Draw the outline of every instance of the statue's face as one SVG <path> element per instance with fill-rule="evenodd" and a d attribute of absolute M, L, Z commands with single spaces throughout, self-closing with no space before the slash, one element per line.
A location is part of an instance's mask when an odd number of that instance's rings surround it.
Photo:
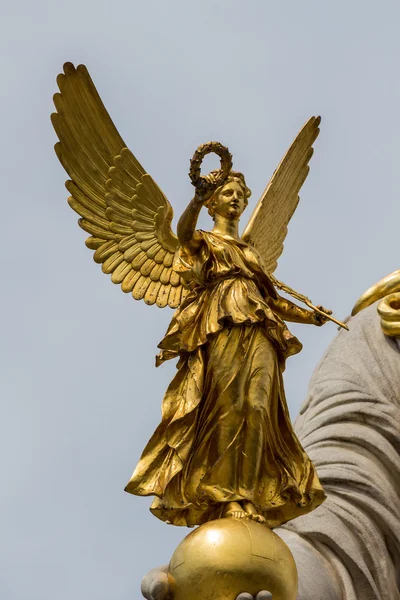
<path fill-rule="evenodd" d="M 232 181 L 223 186 L 214 202 L 214 212 L 224 217 L 231 219 L 239 219 L 247 205 L 247 200 L 245 197 L 244 191 L 241 185 L 236 181 Z"/>

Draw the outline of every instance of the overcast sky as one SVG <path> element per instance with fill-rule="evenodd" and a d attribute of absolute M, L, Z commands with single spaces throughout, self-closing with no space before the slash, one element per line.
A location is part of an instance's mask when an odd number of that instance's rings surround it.
<path fill-rule="evenodd" d="M 77 217 L 66 204 L 65 175 L 52 149 L 56 139 L 49 120 L 56 77 L 65 61 L 86 64 L 110 113 L 127 144 L 160 185 L 179 216 L 194 192 L 187 176 L 190 156 L 199 144 L 215 138 L 230 147 L 236 169 L 244 172 L 252 192 L 251 209 L 298 130 L 311 115 L 322 114 L 321 132 L 298 209 L 292 221 L 276 276 L 344 318 L 360 294 L 377 280 L 399 267 L 400 202 L 398 197 L 400 116 L 399 37 L 400 7 L 396 1 L 220 0 L 112 0 L 1 1 L 1 146 L 3 282 L 2 290 L 1 399 L 0 449 L 3 462 L 0 550 L 0 600 L 132 600 L 139 598 L 140 578 L 151 568 L 167 561 L 188 530 L 168 526 L 148 513 L 149 500 L 122 492 L 143 448 L 160 419 L 161 399 L 176 367 L 171 363 L 154 370 L 154 355 L 173 312 L 134 301 L 104 276 L 84 245 L 85 233 L 76 226 Z M 309 376 L 337 329 L 331 323 L 324 327 L 292 326 L 304 345 L 303 353 L 289 360 L 285 381 L 291 413 L 294 419 L 305 396 Z M 206 215 L 200 220 L 204 229 L 212 225 Z"/>

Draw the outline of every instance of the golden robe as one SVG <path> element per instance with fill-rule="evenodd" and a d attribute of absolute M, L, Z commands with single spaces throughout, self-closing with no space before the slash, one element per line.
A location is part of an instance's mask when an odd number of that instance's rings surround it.
<path fill-rule="evenodd" d="M 223 516 L 224 503 L 249 500 L 266 519 L 269 526 L 273 527 L 314 509 L 324 500 L 325 496 L 311 461 L 303 449 L 292 428 L 285 397 L 282 374 L 287 356 L 299 352 L 302 346 L 271 307 L 276 294 L 274 287 L 262 269 L 256 252 L 244 242 L 212 232 L 200 232 L 202 237 L 201 247 L 195 255 L 191 255 L 181 248 L 175 260 L 175 268 L 192 289 L 176 312 L 165 336 L 159 345 L 158 363 L 179 356 L 178 371 L 168 388 L 162 404 L 162 420 L 146 447 L 126 489 L 131 494 L 156 496 L 151 508 L 154 515 L 171 524 L 193 526 Z"/>

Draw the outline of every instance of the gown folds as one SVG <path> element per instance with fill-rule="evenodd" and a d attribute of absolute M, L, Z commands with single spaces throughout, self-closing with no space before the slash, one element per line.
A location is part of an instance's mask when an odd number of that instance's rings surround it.
<path fill-rule="evenodd" d="M 182 246 L 176 255 L 174 267 L 190 288 L 190 292 L 175 313 L 165 336 L 159 345 L 158 364 L 168 359 L 179 357 L 176 374 L 165 394 L 162 406 L 162 420 L 146 447 L 125 491 L 138 495 L 155 495 L 150 511 L 161 520 L 177 525 L 193 526 L 223 516 L 224 504 L 231 501 L 249 500 L 266 519 L 269 527 L 274 527 L 314 509 L 326 498 L 312 462 L 303 449 L 292 428 L 285 397 L 282 374 L 287 357 L 300 351 L 302 347 L 272 308 L 276 293 L 272 283 L 260 266 L 260 259 L 254 250 L 244 242 L 217 233 L 200 231 L 202 242 L 196 254 L 191 255 Z"/>

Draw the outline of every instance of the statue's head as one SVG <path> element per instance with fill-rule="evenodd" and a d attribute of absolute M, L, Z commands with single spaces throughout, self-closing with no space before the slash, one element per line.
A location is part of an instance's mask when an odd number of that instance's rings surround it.
<path fill-rule="evenodd" d="M 251 190 L 247 187 L 244 176 L 242 173 L 232 171 L 223 185 L 219 186 L 208 200 L 206 204 L 210 215 L 215 219 L 215 213 L 230 219 L 238 220 L 248 204 L 248 199 L 251 194 Z"/>

